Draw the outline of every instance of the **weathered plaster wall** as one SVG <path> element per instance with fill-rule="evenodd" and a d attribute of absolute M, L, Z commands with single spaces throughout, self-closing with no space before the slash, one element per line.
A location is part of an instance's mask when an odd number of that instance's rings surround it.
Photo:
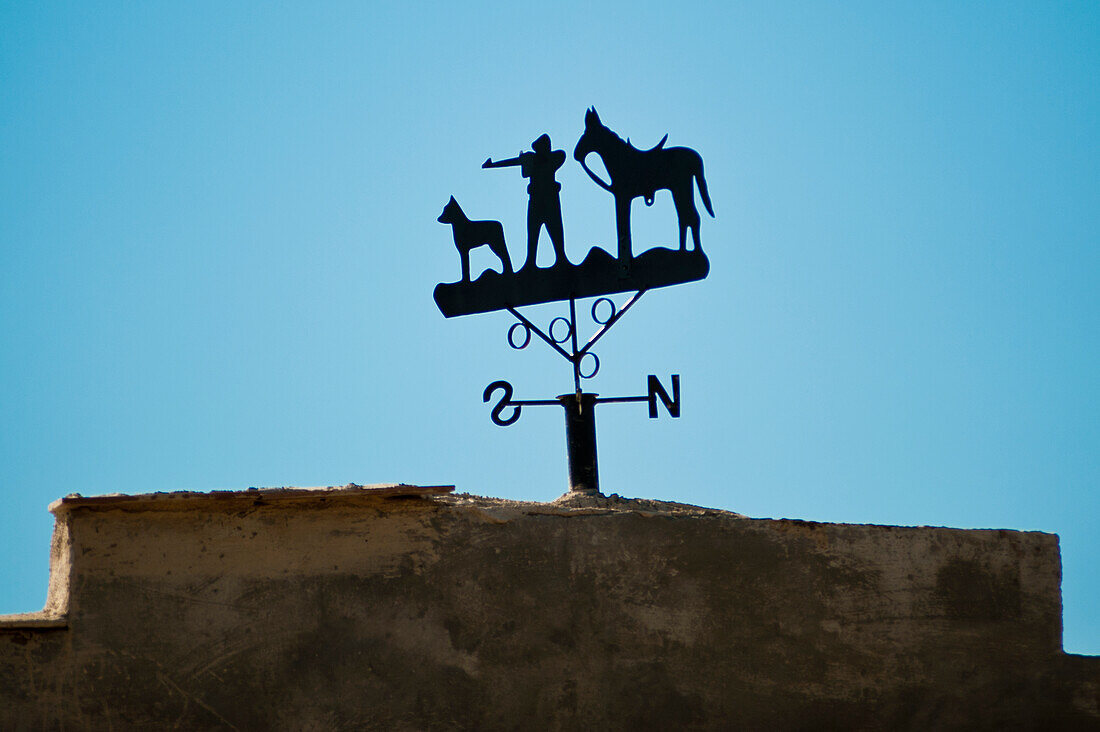
<path fill-rule="evenodd" d="M 191 729 L 683 728 L 806 729 L 1095 729 L 1100 727 L 1100 659 L 1065 656 L 1061 651 L 1058 537 L 1043 533 L 823 524 L 748 519 L 735 514 L 662 503 L 598 497 L 534 504 L 446 494 L 448 489 L 403 487 L 63 499 L 52 507 L 57 517 L 50 602 L 45 613 L 0 620 L 0 729 L 112 729 L 180 727 Z"/>

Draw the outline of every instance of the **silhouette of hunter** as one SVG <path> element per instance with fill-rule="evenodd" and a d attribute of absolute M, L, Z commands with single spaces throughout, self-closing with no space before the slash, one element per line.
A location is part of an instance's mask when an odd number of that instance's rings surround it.
<path fill-rule="evenodd" d="M 531 179 L 527 189 L 529 196 L 527 219 L 527 259 L 521 269 L 535 268 L 537 244 L 541 228 L 545 226 L 555 252 L 555 265 L 568 261 L 565 257 L 562 219 L 559 193 L 561 186 L 555 179 L 556 171 L 565 163 L 566 155 L 563 150 L 552 150 L 550 137 L 544 133 L 532 143 L 532 152 L 521 152 L 517 157 L 494 162 L 490 157 L 482 164 L 483 168 L 520 166 L 522 177 Z"/>

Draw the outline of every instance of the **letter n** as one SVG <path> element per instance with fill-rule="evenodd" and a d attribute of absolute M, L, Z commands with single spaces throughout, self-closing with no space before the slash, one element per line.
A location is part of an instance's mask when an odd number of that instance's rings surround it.
<path fill-rule="evenodd" d="M 676 418 L 680 417 L 680 378 L 678 374 L 671 375 L 673 395 L 671 399 L 668 394 L 655 375 L 648 375 L 648 395 L 649 417 L 654 419 L 658 417 L 657 399 L 661 401 L 671 417 Z"/>

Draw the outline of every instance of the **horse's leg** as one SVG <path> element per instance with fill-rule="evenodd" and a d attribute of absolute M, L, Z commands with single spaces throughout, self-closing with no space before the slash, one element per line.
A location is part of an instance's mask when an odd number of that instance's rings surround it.
<path fill-rule="evenodd" d="M 685 219 L 686 213 L 686 206 L 682 190 L 682 188 L 670 188 L 677 217 L 679 237 L 679 250 L 683 252 L 686 248 L 686 234 L 688 223 Z"/>
<path fill-rule="evenodd" d="M 691 185 L 692 181 L 689 177 L 686 187 L 677 188 L 673 193 L 674 202 L 679 222 L 679 243 L 681 252 L 686 250 L 686 230 L 691 229 L 695 249 L 699 250 L 699 233 L 700 217 L 694 202 L 694 191 Z"/>
<path fill-rule="evenodd" d="M 686 247 L 686 224 L 684 218 L 684 206 L 683 197 L 680 189 L 671 185 L 668 188 L 672 197 L 677 218 L 679 238 L 679 250 L 684 251 Z"/>
<path fill-rule="evenodd" d="M 616 207 L 616 223 L 618 243 L 618 260 L 621 265 L 629 266 L 632 261 L 632 245 L 630 227 L 630 210 L 632 199 L 627 195 L 616 195 L 615 199 Z"/>
<path fill-rule="evenodd" d="M 694 192 L 690 187 L 688 190 L 688 202 L 690 219 L 688 225 L 692 232 L 694 247 L 694 251 L 701 251 L 700 240 L 700 216 L 694 202 Z"/>

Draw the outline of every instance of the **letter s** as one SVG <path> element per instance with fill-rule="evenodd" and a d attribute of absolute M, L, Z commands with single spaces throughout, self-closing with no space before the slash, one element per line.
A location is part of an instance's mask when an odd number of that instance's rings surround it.
<path fill-rule="evenodd" d="M 499 426 L 509 426 L 519 419 L 521 410 L 520 406 L 511 405 L 510 401 L 513 394 L 513 387 L 509 382 L 501 380 L 494 382 L 487 386 L 483 394 L 483 402 L 489 403 L 493 393 L 499 389 L 504 391 L 504 395 L 491 411 L 491 421 Z M 506 418 L 501 417 L 502 410 L 510 406 L 514 409 L 510 417 Z"/>

